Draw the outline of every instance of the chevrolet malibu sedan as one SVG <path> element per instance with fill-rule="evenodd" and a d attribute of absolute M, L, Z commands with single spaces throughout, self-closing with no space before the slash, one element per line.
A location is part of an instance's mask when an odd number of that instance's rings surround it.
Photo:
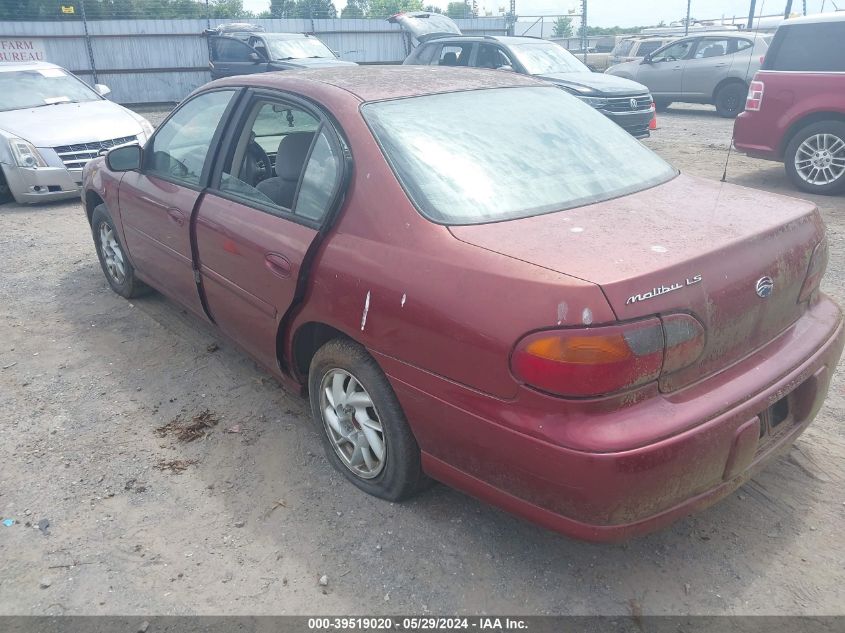
<path fill-rule="evenodd" d="M 85 163 L 104 149 L 127 143 L 143 143 L 153 128 L 145 118 L 104 98 L 109 92 L 108 87 L 98 84 L 93 89 L 63 68 L 46 62 L 0 63 L 0 204 L 12 198 L 19 203 L 35 204 L 52 200 L 78 196 L 82 182 L 82 169 Z"/>
<path fill-rule="evenodd" d="M 840 309 L 818 289 L 828 256 L 819 210 L 809 203 L 682 175 L 589 105 L 549 84 L 517 74 L 478 70 L 405 66 L 331 69 L 245 76 L 215 81 L 186 98 L 143 147 L 119 147 L 86 166 L 83 198 L 100 262 L 111 289 L 127 298 L 154 287 L 235 341 L 279 380 L 307 396 L 330 461 L 359 489 L 388 500 L 402 500 L 436 479 L 556 531 L 589 540 L 617 540 L 651 531 L 716 501 L 739 486 L 802 433 L 821 407 L 844 342 Z"/>

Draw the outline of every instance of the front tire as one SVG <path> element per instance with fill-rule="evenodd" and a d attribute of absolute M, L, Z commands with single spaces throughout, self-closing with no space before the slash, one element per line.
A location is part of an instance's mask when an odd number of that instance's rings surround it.
<path fill-rule="evenodd" d="M 733 82 L 725 85 L 720 88 L 715 95 L 714 102 L 718 115 L 725 118 L 735 118 L 738 114 L 744 110 L 744 106 L 748 90 L 745 84 L 738 82 Z"/>
<path fill-rule="evenodd" d="M 12 201 L 13 196 L 12 195 L 11 189 L 5 176 L 2 166 L 0 166 L 0 205 L 4 204 L 8 202 Z"/>
<path fill-rule="evenodd" d="M 94 208 L 91 223 L 93 237 L 99 261 L 107 281 L 114 292 L 128 299 L 141 295 L 148 291 L 148 287 L 136 279 L 133 267 L 129 261 L 116 229 L 105 204 L 101 204 Z"/>
<path fill-rule="evenodd" d="M 348 339 L 333 339 L 319 349 L 312 360 L 309 372 L 309 395 L 313 418 L 318 427 L 328 459 L 352 483 L 369 494 L 392 501 L 398 501 L 412 496 L 429 482 L 422 472 L 420 450 L 394 392 L 378 365 L 362 346 Z"/>
<path fill-rule="evenodd" d="M 798 131 L 786 147 L 784 158 L 785 170 L 795 186 L 802 191 L 825 195 L 833 195 L 845 191 L 845 123 L 830 120 L 811 124 Z"/>

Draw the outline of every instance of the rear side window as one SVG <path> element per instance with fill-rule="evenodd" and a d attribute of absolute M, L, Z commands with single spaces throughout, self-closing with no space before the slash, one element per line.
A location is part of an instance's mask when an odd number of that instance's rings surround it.
<path fill-rule="evenodd" d="M 845 72 L 845 22 L 830 22 L 832 23 L 803 24 L 780 27 L 765 58 L 764 69 L 781 71 L 828 72 Z"/>
<path fill-rule="evenodd" d="M 643 57 L 652 53 L 663 45 L 663 41 L 655 41 L 651 42 L 642 42 L 638 48 L 637 55 Z"/>
<path fill-rule="evenodd" d="M 632 40 L 623 40 L 616 45 L 612 52 L 613 56 L 627 56 L 631 50 L 634 43 Z"/>

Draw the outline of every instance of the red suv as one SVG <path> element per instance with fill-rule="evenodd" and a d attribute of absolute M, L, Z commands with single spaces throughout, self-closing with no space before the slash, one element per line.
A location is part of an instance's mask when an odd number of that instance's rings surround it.
<path fill-rule="evenodd" d="M 734 143 L 738 150 L 751 156 L 784 162 L 787 173 L 796 186 L 803 191 L 821 194 L 835 194 L 845 190 L 845 13 L 832 13 L 787 20 L 778 28 L 761 68 L 750 85 L 745 111 L 735 120 Z"/>

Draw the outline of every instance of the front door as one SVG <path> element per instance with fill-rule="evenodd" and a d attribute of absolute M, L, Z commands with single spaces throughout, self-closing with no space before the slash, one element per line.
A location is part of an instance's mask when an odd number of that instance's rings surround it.
<path fill-rule="evenodd" d="M 157 131 L 144 148 L 142 170 L 127 172 L 121 181 L 119 195 L 121 216 L 126 244 L 133 263 L 140 275 L 162 291 L 198 314 L 203 315 L 193 269 L 190 229 L 192 212 L 201 193 L 204 173 L 207 168 L 209 151 L 218 128 L 235 94 L 235 90 L 221 90 L 202 94 L 184 103 Z"/>
<path fill-rule="evenodd" d="M 654 96 L 664 96 L 669 97 L 682 95 L 683 86 L 683 77 L 688 57 L 694 46 L 695 40 L 682 40 L 660 50 L 653 55 L 650 62 L 643 61 L 638 68 L 636 81 L 646 85 Z"/>
<path fill-rule="evenodd" d="M 234 130 L 227 141 L 226 157 L 197 213 L 196 234 L 198 265 L 209 310 L 217 325 L 268 368 L 278 369 L 276 340 L 279 324 L 294 300 L 300 281 L 300 273 L 321 225 L 335 200 L 342 180 L 342 162 L 337 137 L 322 117 L 306 108 L 271 96 L 254 95 L 244 111 L 240 130 Z"/>
<path fill-rule="evenodd" d="M 232 37 L 218 36 L 210 38 L 211 72 L 212 79 L 218 79 L 224 77 L 264 72 L 268 72 L 268 59 L 264 57 L 252 47 L 245 42 Z"/>

